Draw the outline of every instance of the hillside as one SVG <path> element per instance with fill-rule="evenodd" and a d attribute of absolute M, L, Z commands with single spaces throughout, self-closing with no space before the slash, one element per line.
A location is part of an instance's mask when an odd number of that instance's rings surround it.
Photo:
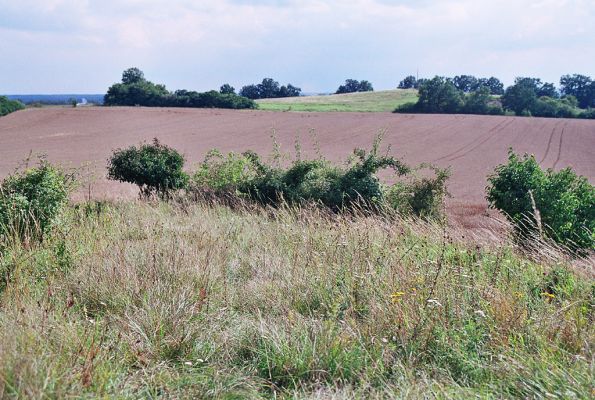
<path fill-rule="evenodd" d="M 260 110 L 285 111 L 335 111 L 358 112 L 390 112 L 400 105 L 409 102 L 415 102 L 417 99 L 417 90 L 406 90 L 397 89 L 391 90 L 368 92 L 341 94 L 296 97 L 273 99 L 265 99 L 257 100 Z"/>

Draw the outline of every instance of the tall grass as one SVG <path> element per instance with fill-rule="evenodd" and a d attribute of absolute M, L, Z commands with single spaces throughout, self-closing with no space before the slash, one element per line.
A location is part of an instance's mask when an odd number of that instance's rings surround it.
<path fill-rule="evenodd" d="M 315 210 L 284 209 L 231 209 L 215 205 L 130 203 L 114 204 L 89 203 L 70 207 L 62 225 L 41 244 L 26 247 L 14 240 L 0 257 L 0 271 L 9 270 L 0 293 L 0 398 L 63 398 L 67 397 L 170 398 L 454 398 L 588 398 L 593 395 L 594 285 L 591 274 L 576 274 L 570 266 L 559 262 L 537 263 L 515 253 L 513 246 L 491 246 L 465 243 L 443 227 L 417 221 L 377 216 L 336 215 Z"/>

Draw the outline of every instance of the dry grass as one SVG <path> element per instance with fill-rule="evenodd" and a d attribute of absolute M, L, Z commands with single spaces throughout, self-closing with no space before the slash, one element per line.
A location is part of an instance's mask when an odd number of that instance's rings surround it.
<path fill-rule="evenodd" d="M 43 244 L 28 250 L 16 241 L 4 249 L 0 262 L 0 398 L 116 397 L 121 398 L 267 398 L 278 396 L 293 398 L 445 398 L 460 397 L 587 398 L 593 394 L 593 278 L 576 273 L 559 261 L 535 262 L 516 254 L 512 245 L 493 247 L 464 242 L 437 225 L 380 217 L 331 216 L 315 210 L 234 210 L 216 205 L 123 203 L 114 205 L 84 204 L 70 209 L 63 225 Z"/>

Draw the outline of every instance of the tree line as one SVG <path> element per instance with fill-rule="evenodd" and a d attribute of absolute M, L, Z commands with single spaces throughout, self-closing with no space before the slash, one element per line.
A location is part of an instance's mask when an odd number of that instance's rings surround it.
<path fill-rule="evenodd" d="M 478 78 L 468 75 L 462 75 L 451 78 L 437 76 L 431 79 L 417 79 L 411 75 L 399 82 L 399 88 L 418 88 L 419 98 L 416 103 L 408 103 L 397 108 L 394 112 L 484 114 L 501 115 L 508 112 L 521 116 L 529 116 L 571 118 L 595 118 L 595 81 L 584 75 L 575 74 L 561 76 L 559 90 L 553 83 L 543 82 L 538 78 L 520 77 L 516 78 L 514 84 L 505 89 L 502 83 L 496 78 Z"/>
<path fill-rule="evenodd" d="M 163 84 L 156 84 L 146 79 L 143 72 L 137 68 L 129 68 L 123 72 L 121 82 L 113 85 L 109 88 L 104 98 L 104 104 L 108 106 L 127 106 L 172 107 L 217 108 L 244 109 L 253 109 L 257 107 L 253 100 L 236 94 L 232 87 L 228 85 L 223 85 L 220 91 L 213 90 L 201 93 L 195 91 L 179 90 L 169 92 Z"/>

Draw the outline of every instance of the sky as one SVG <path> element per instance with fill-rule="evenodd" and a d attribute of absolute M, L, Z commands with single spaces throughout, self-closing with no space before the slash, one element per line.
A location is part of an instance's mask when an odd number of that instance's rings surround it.
<path fill-rule="evenodd" d="M 183 89 L 203 91 L 219 88 L 225 82 L 237 88 L 270 77 L 283 84 L 292 83 L 306 92 L 332 92 L 348 78 L 371 81 L 376 90 L 395 88 L 400 80 L 407 75 L 426 77 L 469 74 L 481 77 L 495 76 L 510 85 L 516 76 L 530 76 L 558 84 L 561 75 L 571 73 L 595 76 L 595 0 L 209 0 L 0 0 L 0 94 L 78 93 L 104 93 L 111 84 L 120 80 L 123 69 L 135 66 L 143 70 L 148 80 L 165 84 L 169 90 Z"/>

